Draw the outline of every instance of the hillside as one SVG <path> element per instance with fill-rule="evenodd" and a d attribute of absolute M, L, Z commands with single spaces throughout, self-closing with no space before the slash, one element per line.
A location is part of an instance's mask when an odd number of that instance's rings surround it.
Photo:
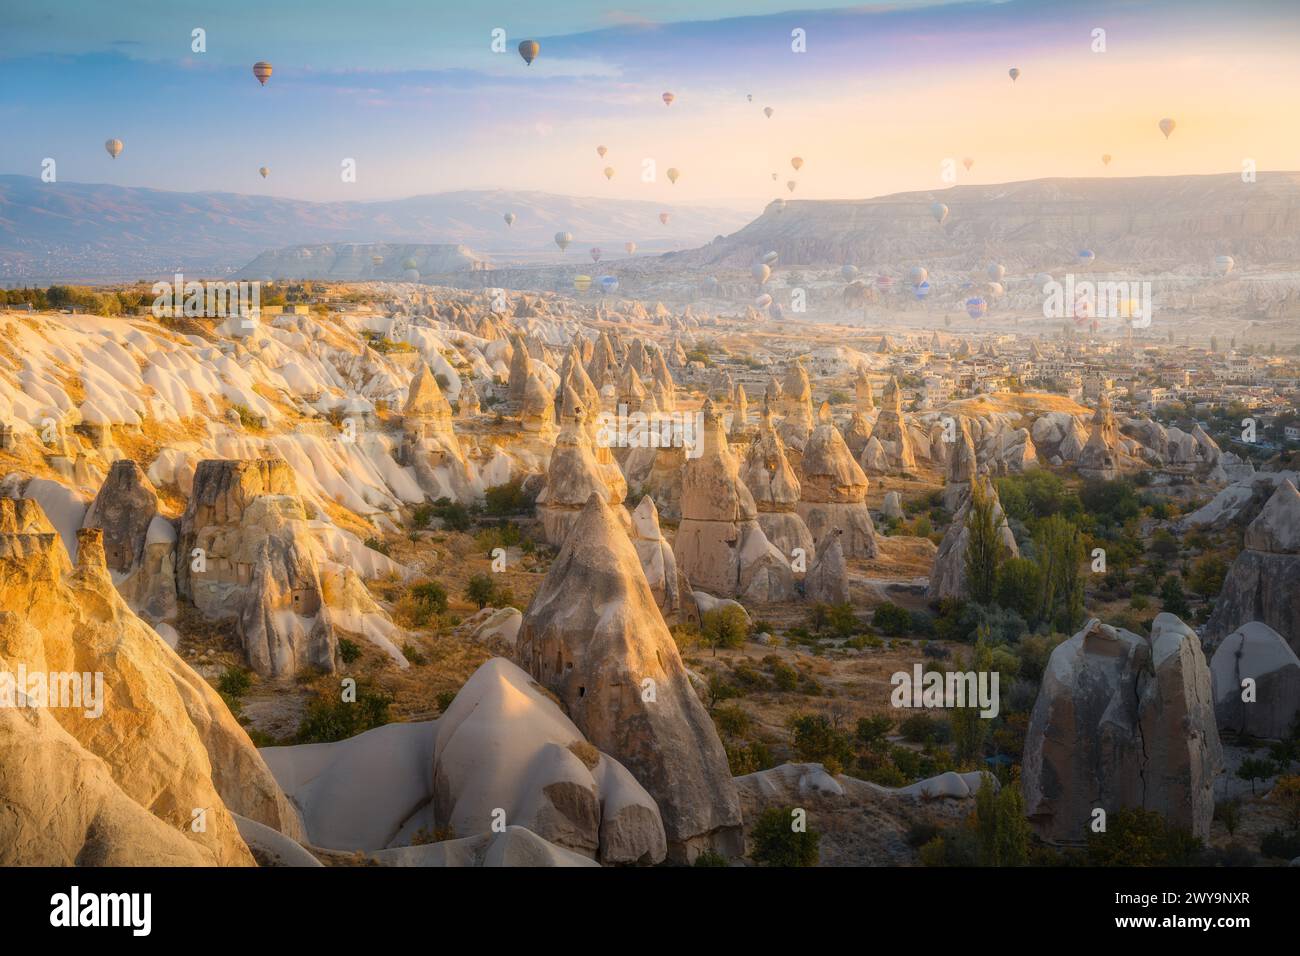
<path fill-rule="evenodd" d="M 176 272 L 219 274 L 234 271 L 267 250 L 299 245 L 348 243 L 459 244 L 517 259 L 560 259 L 552 238 L 557 231 L 568 231 L 575 238 L 567 256 L 585 255 L 588 246 L 602 243 L 609 256 L 622 256 L 624 242 L 635 241 L 643 254 L 697 245 L 743 226 L 751 215 L 733 210 L 503 190 L 457 192 L 369 202 L 315 202 L 226 193 L 184 193 L 100 184 L 44 183 L 33 177 L 0 175 L 0 282 L 131 280 Z M 673 214 L 669 227 L 661 224 L 658 215 L 665 210 Z M 518 217 L 511 227 L 502 219 L 508 211 Z"/>
<path fill-rule="evenodd" d="M 298 246 L 264 252 L 239 271 L 238 277 L 252 279 L 329 279 L 341 281 L 400 280 L 410 267 L 424 276 L 476 271 L 488 264 L 464 245 L 436 244 L 346 243 L 336 245 Z"/>
<path fill-rule="evenodd" d="M 745 267 L 767 251 L 777 251 L 783 266 L 837 266 L 849 263 L 868 269 L 893 269 L 921 262 L 931 269 L 970 270 L 996 259 L 1012 273 L 1054 268 L 1073 263 L 1080 248 L 1096 253 L 1096 267 L 1206 271 L 1217 254 L 1233 255 L 1240 267 L 1295 262 L 1300 256 L 1300 172 L 1260 173 L 1256 183 L 1243 183 L 1239 175 L 1066 179 L 1048 179 L 993 185 L 962 186 L 849 201 L 793 200 L 769 205 L 760 217 L 739 231 L 695 250 L 664 256 L 665 265 L 688 268 Z M 950 210 L 941 226 L 932 215 L 932 205 L 940 201 Z"/>

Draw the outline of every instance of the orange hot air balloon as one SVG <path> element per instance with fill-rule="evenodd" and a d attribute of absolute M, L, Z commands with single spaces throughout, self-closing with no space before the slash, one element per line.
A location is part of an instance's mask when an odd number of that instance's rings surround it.
<path fill-rule="evenodd" d="M 1101 158 L 1103 165 L 1107 166 L 1111 163 L 1112 158 L 1111 154 L 1103 154 Z"/>
<path fill-rule="evenodd" d="M 119 139 L 111 139 L 105 142 L 105 149 L 114 160 L 123 150 L 123 142 Z"/>
<path fill-rule="evenodd" d="M 604 145 L 600 145 L 595 148 L 597 153 L 600 158 L 604 158 L 607 153 L 607 149 Z"/>
<path fill-rule="evenodd" d="M 665 212 L 660 212 L 659 217 L 661 223 L 666 225 L 669 221 L 671 217 L 669 213 Z"/>
<path fill-rule="evenodd" d="M 770 119 L 774 113 L 774 109 L 771 106 L 765 107 L 763 111 L 766 117 Z"/>
<path fill-rule="evenodd" d="M 968 157 L 963 159 L 963 165 L 965 169 L 969 172 L 973 166 L 974 162 L 973 158 Z"/>
<path fill-rule="evenodd" d="M 540 49 L 540 44 L 534 40 L 524 40 L 518 46 L 518 52 L 524 60 L 526 64 L 530 66 L 539 53 Z"/>
<path fill-rule="evenodd" d="M 610 166 L 611 167 L 605 167 L 603 171 L 605 176 L 608 180 L 612 180 L 613 176 L 615 175 L 615 171 L 614 167 Z"/>
<path fill-rule="evenodd" d="M 679 170 L 675 168 L 669 168 L 666 173 L 667 177 L 670 181 L 671 184 L 674 184 L 680 176 Z"/>
<path fill-rule="evenodd" d="M 804 164 L 804 160 L 800 157 L 796 156 L 791 159 L 791 164 L 793 168 L 797 171 L 801 169 Z"/>
<path fill-rule="evenodd" d="M 265 86 L 273 71 L 272 63 L 264 61 L 258 61 L 252 68 L 254 75 L 262 86 Z"/>
<path fill-rule="evenodd" d="M 1167 140 L 1176 127 L 1176 122 L 1171 118 L 1164 118 L 1159 121 L 1158 125 Z"/>
<path fill-rule="evenodd" d="M 671 105 L 675 99 L 675 95 L 671 92 L 664 92 L 662 95 L 662 99 L 666 106 L 671 106 Z"/>
<path fill-rule="evenodd" d="M 797 183 L 795 180 L 791 180 L 786 183 L 788 189 L 791 193 L 796 189 Z"/>
<path fill-rule="evenodd" d="M 263 166 L 259 168 L 259 173 L 264 179 L 268 177 L 270 172 L 269 167 Z"/>
<path fill-rule="evenodd" d="M 627 254 L 631 255 L 635 253 L 637 246 L 635 242 L 630 241 L 626 243 L 624 247 Z"/>

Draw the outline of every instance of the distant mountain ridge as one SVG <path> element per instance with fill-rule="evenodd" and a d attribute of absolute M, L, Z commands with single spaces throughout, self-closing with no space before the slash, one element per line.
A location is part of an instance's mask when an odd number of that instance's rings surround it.
<path fill-rule="evenodd" d="M 346 281 L 398 281 L 415 278 L 408 273 L 412 270 L 424 277 L 474 271 L 485 268 L 488 264 L 465 246 L 446 244 L 343 243 L 334 245 L 306 245 L 266 251 L 238 271 L 236 278 L 253 280 L 312 279 Z"/>
<path fill-rule="evenodd" d="M 742 227 L 753 215 L 725 208 L 660 204 L 646 201 L 574 197 L 530 191 L 466 191 L 379 201 L 316 202 L 227 193 L 185 193 L 99 184 L 45 183 L 33 177 L 0 174 L 0 282 L 105 281 L 151 277 L 180 271 L 195 275 L 232 273 L 266 251 L 301 245 L 349 243 L 461 244 L 487 256 L 534 259 L 561 255 L 551 240 L 557 231 L 568 231 L 575 238 L 567 256 L 585 255 L 588 247 L 599 244 L 611 255 L 623 255 L 623 243 L 633 241 L 644 254 L 687 248 Z M 673 214 L 668 227 L 658 221 L 661 210 Z M 503 219 L 507 211 L 517 216 L 511 227 Z"/>
<path fill-rule="evenodd" d="M 913 265 L 954 271 L 980 269 L 997 260 L 1011 272 L 1050 269 L 1075 262 L 1080 249 L 1095 252 L 1094 269 L 1208 269 L 1215 255 L 1232 255 L 1240 266 L 1300 263 L 1300 172 L 1261 172 L 1255 182 L 1243 182 L 1239 174 L 1124 178 L 1049 179 L 904 193 L 863 200 L 777 200 L 745 228 L 693 250 L 665 255 L 664 264 L 685 268 L 746 267 L 768 251 L 776 251 L 783 266 L 829 267 L 850 264 L 861 268 L 894 270 Z M 936 201 L 949 207 L 942 225 L 931 210 Z"/>

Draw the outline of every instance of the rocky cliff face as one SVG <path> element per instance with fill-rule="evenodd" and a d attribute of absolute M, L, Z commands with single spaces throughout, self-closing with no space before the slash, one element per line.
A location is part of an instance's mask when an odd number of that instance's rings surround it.
<path fill-rule="evenodd" d="M 674 642 L 658 610 L 636 552 L 611 508 L 597 495 L 592 495 L 528 610 L 518 641 L 518 657 L 534 678 L 558 695 L 570 717 L 591 743 L 623 764 L 656 801 L 662 816 L 670 857 L 687 862 L 710 847 L 733 856 L 740 854 L 740 807 L 723 748 L 711 721 L 693 690 Z"/>
<path fill-rule="evenodd" d="M 487 263 L 463 244 L 343 244 L 294 246 L 263 252 L 240 270 L 240 276 L 255 279 L 313 279 L 343 281 L 379 280 L 402 281 L 413 268 L 419 277 L 476 271 L 485 267 Z"/>
<path fill-rule="evenodd" d="M 1111 814 L 1123 808 L 1142 808 L 1160 813 L 1166 820 L 1204 839 L 1208 836 L 1213 809 L 1213 782 L 1224 766 L 1214 712 L 1210 674 L 1195 633 L 1172 614 L 1156 616 L 1150 639 L 1094 620 L 1053 651 L 1031 716 L 1022 765 L 1026 810 L 1032 825 L 1044 839 L 1054 842 L 1080 842 L 1087 838 L 1096 808 Z"/>
<path fill-rule="evenodd" d="M 43 706 L 0 708 L 0 800 L 12 810 L 0 816 L 0 860 L 7 864 L 44 865 L 99 864 L 250 865 L 252 860 L 230 814 L 244 815 L 297 839 L 302 837 L 301 822 L 250 741 L 215 692 L 133 613 L 112 585 L 99 528 L 80 531 L 77 566 L 71 566 L 55 534 L 0 532 L 0 670 L 12 674 L 21 666 L 30 675 L 77 675 L 88 689 L 95 674 L 102 675 L 102 695 L 96 708 L 87 699 L 46 699 Z M 23 698 L 38 703 L 37 684 L 29 683 Z"/>
<path fill-rule="evenodd" d="M 1215 640 L 1250 622 L 1261 622 L 1281 634 L 1293 650 L 1300 651 L 1300 493 L 1290 479 L 1283 479 L 1245 531 L 1244 547 L 1231 566 L 1204 632 L 1207 640 Z"/>

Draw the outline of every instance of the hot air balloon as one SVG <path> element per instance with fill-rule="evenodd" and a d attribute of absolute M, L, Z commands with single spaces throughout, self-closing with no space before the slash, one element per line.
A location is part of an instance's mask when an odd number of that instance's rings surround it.
<path fill-rule="evenodd" d="M 1214 261 L 1216 270 L 1222 275 L 1227 275 L 1234 269 L 1235 265 L 1234 259 L 1230 256 L 1226 255 L 1217 255 Z"/>
<path fill-rule="evenodd" d="M 1171 118 L 1164 118 L 1159 121 L 1158 125 L 1167 140 L 1176 127 L 1176 122 Z"/>
<path fill-rule="evenodd" d="M 382 255 L 378 255 L 376 254 L 371 257 L 372 264 L 377 265 L 375 266 L 382 264 L 384 260 Z"/>
<path fill-rule="evenodd" d="M 664 212 L 659 213 L 659 219 L 662 224 L 666 225 L 669 221 L 671 217 L 670 213 Z"/>
<path fill-rule="evenodd" d="M 893 277 L 885 274 L 881 274 L 876 279 L 876 287 L 886 290 L 892 288 L 894 281 Z"/>
<path fill-rule="evenodd" d="M 755 298 L 754 302 L 754 306 L 759 309 L 764 309 L 771 305 L 772 301 L 771 295 L 764 293 Z"/>
<path fill-rule="evenodd" d="M 915 297 L 919 300 L 925 299 L 931 291 L 931 287 L 927 280 L 914 286 L 913 290 Z"/>
<path fill-rule="evenodd" d="M 1012 67 L 1008 72 L 1008 74 L 1014 83 L 1018 78 L 1021 72 L 1018 68 Z"/>
<path fill-rule="evenodd" d="M 554 236 L 555 243 L 560 248 L 562 252 L 566 250 L 568 246 L 573 240 L 571 233 L 565 232 L 557 232 Z"/>
<path fill-rule="evenodd" d="M 512 226 L 517 217 L 513 212 L 509 212 L 504 215 L 504 220 L 508 226 Z"/>
<path fill-rule="evenodd" d="M 998 263 L 992 263 L 988 266 L 986 271 L 991 281 L 996 282 L 1000 282 L 1005 275 L 1005 267 Z"/>
<path fill-rule="evenodd" d="M 418 262 L 413 257 L 409 257 L 403 261 L 401 265 L 404 270 L 414 270 L 418 268 Z"/>
<path fill-rule="evenodd" d="M 982 298 L 976 296 L 966 300 L 965 305 L 968 314 L 972 319 L 982 317 L 987 311 L 987 302 Z"/>
<path fill-rule="evenodd" d="M 273 71 L 272 65 L 268 62 L 264 61 L 259 61 L 253 65 L 252 72 L 262 86 L 265 86 Z"/>
<path fill-rule="evenodd" d="M 594 247 L 589 250 L 589 254 L 592 259 L 593 263 L 598 262 L 603 254 L 601 249 L 597 247 Z"/>
<path fill-rule="evenodd" d="M 530 66 L 539 53 L 540 49 L 540 44 L 534 40 L 525 40 L 520 43 L 518 47 L 518 51 L 526 64 Z"/>
<path fill-rule="evenodd" d="M 1089 249 L 1083 249 L 1078 251 L 1077 258 L 1081 264 L 1091 264 L 1095 259 L 1095 253 Z"/>
<path fill-rule="evenodd" d="M 1001 283 L 997 282 L 990 282 L 987 287 L 988 294 L 994 298 L 1000 298 L 1006 293 Z"/>
<path fill-rule="evenodd" d="M 662 99 L 666 106 L 670 106 L 675 99 L 675 95 L 671 92 L 664 92 L 662 95 Z"/>
<path fill-rule="evenodd" d="M 752 267 L 751 272 L 754 279 L 761 285 L 767 281 L 771 274 L 770 266 L 764 263 L 757 263 Z"/>
<path fill-rule="evenodd" d="M 941 225 L 945 220 L 949 211 L 947 206 L 940 202 L 934 202 L 930 208 L 931 216 Z"/>
<path fill-rule="evenodd" d="M 610 294 L 617 290 L 619 283 L 618 279 L 613 276 L 607 275 L 600 278 L 599 283 L 603 292 Z"/>
<path fill-rule="evenodd" d="M 592 281 L 591 277 L 586 275 L 579 275 L 574 277 L 573 282 L 574 289 L 580 293 L 588 291 Z"/>
<path fill-rule="evenodd" d="M 913 285 L 919 285 L 927 281 L 928 277 L 928 272 L 924 267 L 918 266 L 914 266 L 909 271 L 909 278 Z"/>
<path fill-rule="evenodd" d="M 753 94 L 747 94 L 747 101 L 752 102 L 753 98 Z"/>
<path fill-rule="evenodd" d="M 123 150 L 123 142 L 119 139 L 108 139 L 105 144 L 105 149 L 114 160 Z"/>
<path fill-rule="evenodd" d="M 858 277 L 859 271 L 857 267 L 850 264 L 845 264 L 841 270 L 841 274 L 846 281 L 851 281 Z"/>
<path fill-rule="evenodd" d="M 674 184 L 680 176 L 680 171 L 675 168 L 669 168 L 666 173 L 671 185 Z"/>
<path fill-rule="evenodd" d="M 264 179 L 268 177 L 270 172 L 269 167 L 263 166 L 259 168 L 259 172 L 260 176 Z"/>
<path fill-rule="evenodd" d="M 599 145 L 595 148 L 597 153 L 600 158 L 604 158 L 608 150 L 604 145 Z"/>
<path fill-rule="evenodd" d="M 765 264 L 770 266 L 775 264 L 779 258 L 779 254 L 775 251 L 770 251 L 765 253 L 761 260 Z"/>
<path fill-rule="evenodd" d="M 800 156 L 796 156 L 791 159 L 791 166 L 798 172 L 804 164 L 804 160 Z"/>
<path fill-rule="evenodd" d="M 789 180 L 786 184 L 788 189 L 791 193 L 796 189 L 797 183 L 795 180 Z"/>
<path fill-rule="evenodd" d="M 763 111 L 766 117 L 770 119 L 774 112 L 774 108 L 770 107 L 765 107 Z"/>
<path fill-rule="evenodd" d="M 613 176 L 615 175 L 615 171 L 614 167 L 610 166 L 604 168 L 603 172 L 607 180 L 612 180 Z"/>
<path fill-rule="evenodd" d="M 635 253 L 637 246 L 635 242 L 630 241 L 626 243 L 624 247 L 627 254 L 631 255 Z"/>
<path fill-rule="evenodd" d="M 969 172 L 973 166 L 974 162 L 973 158 L 968 157 L 963 159 L 963 165 L 965 169 Z"/>
<path fill-rule="evenodd" d="M 779 174 L 778 172 L 774 172 L 770 175 L 773 181 L 777 181 L 779 178 Z"/>
<path fill-rule="evenodd" d="M 1102 154 L 1101 160 L 1104 166 L 1108 166 L 1111 162 L 1112 158 L 1111 154 Z"/>

